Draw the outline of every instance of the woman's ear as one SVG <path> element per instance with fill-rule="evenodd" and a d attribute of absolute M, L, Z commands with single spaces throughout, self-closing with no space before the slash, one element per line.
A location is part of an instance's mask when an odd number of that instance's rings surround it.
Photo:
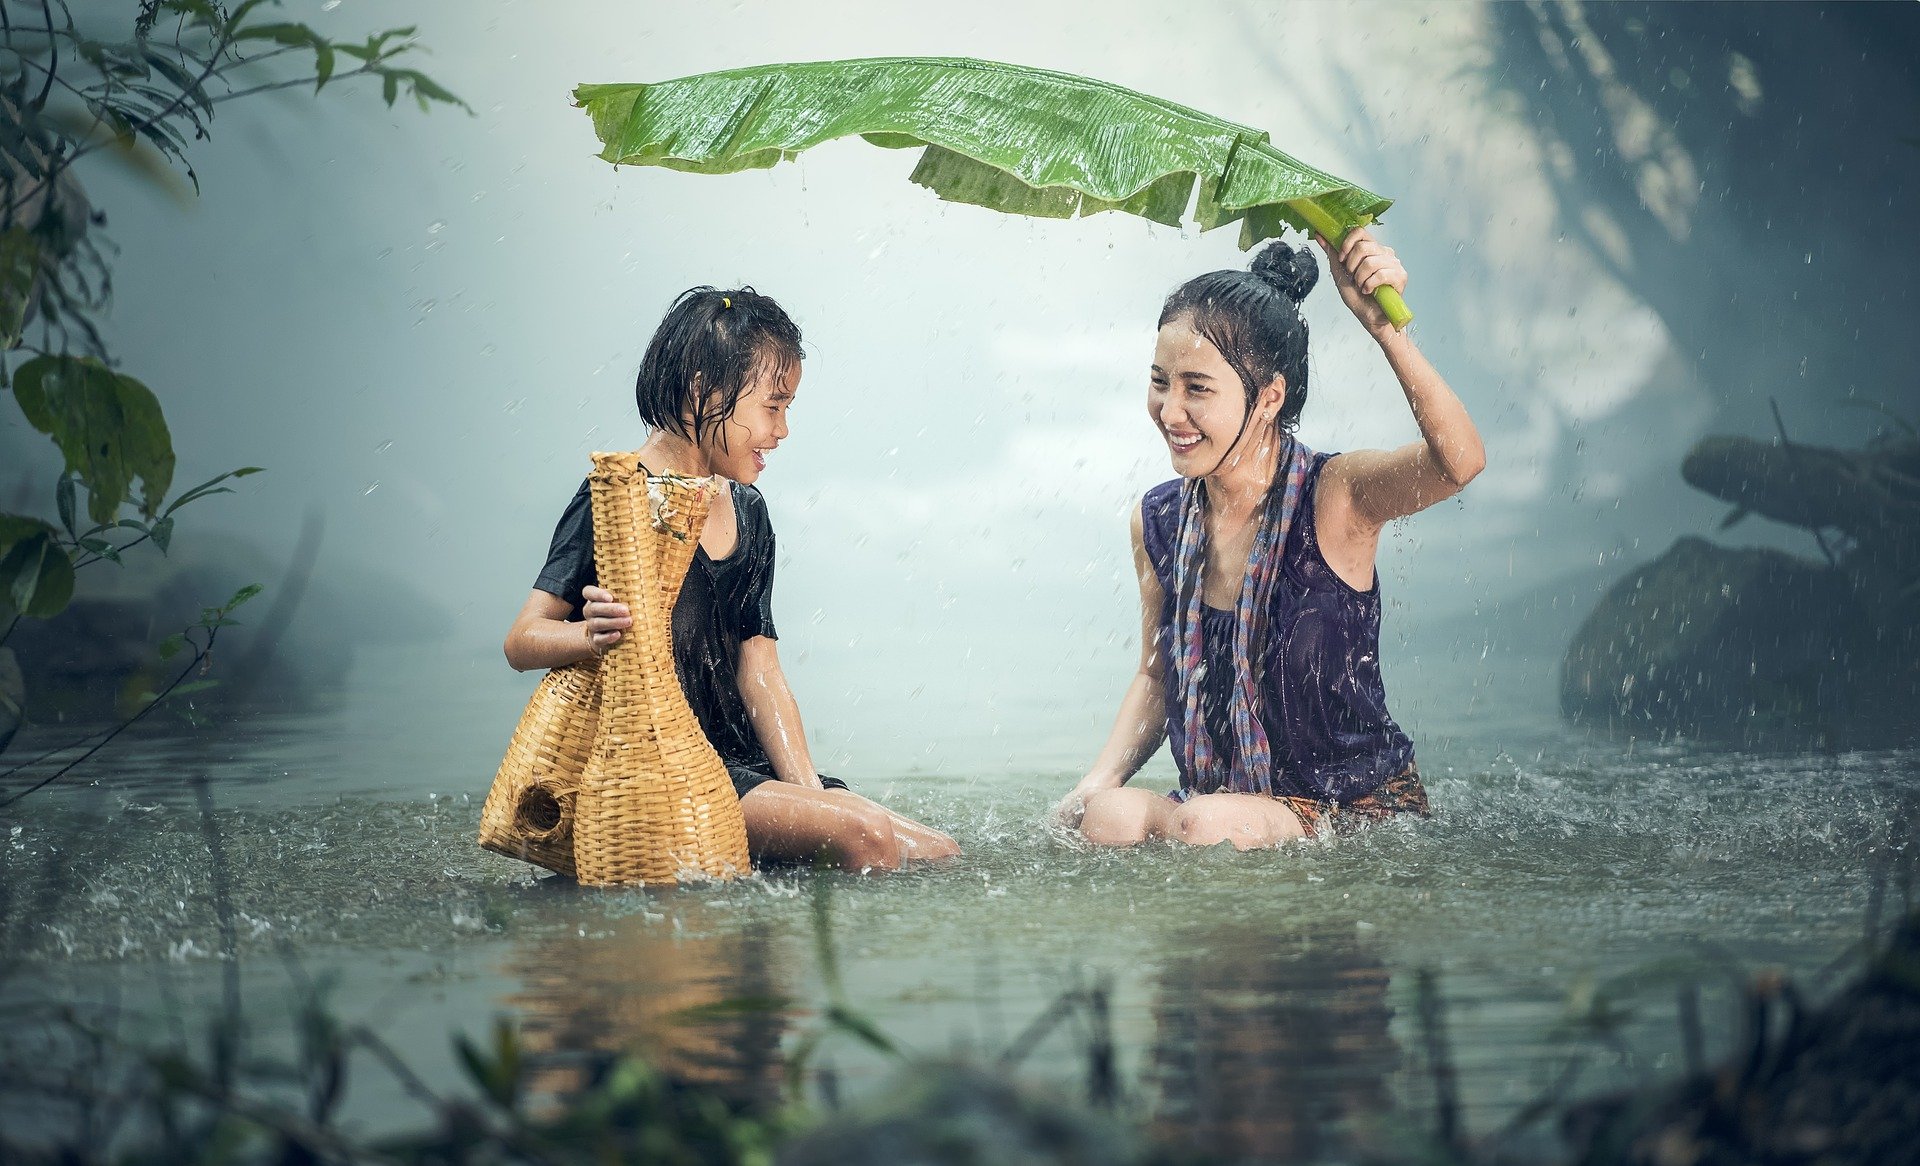
<path fill-rule="evenodd" d="M 1276 375 L 1270 383 L 1260 392 L 1255 405 L 1256 416 L 1264 423 L 1275 423 L 1284 407 L 1286 396 L 1286 383 L 1283 375 Z"/>

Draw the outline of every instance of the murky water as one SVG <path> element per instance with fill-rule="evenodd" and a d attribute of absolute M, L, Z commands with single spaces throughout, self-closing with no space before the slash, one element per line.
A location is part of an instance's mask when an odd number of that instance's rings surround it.
<path fill-rule="evenodd" d="M 822 1022 L 814 896 L 829 894 L 833 940 L 849 1000 L 915 1051 L 990 1056 L 1017 1047 L 1025 1074 L 1077 1093 L 1089 1074 L 1081 1017 L 1041 1034 L 1027 1027 L 1072 987 L 1110 984 L 1122 1103 L 1183 1140 L 1280 1159 L 1319 1160 L 1430 1125 L 1435 1064 L 1418 1019 L 1420 970 L 1434 971 L 1467 1126 L 1496 1129 L 1581 1055 L 1586 1089 L 1680 1068 L 1674 1001 L 1682 981 L 1704 982 L 1711 1052 L 1732 1037 L 1726 974 L 1770 966 L 1814 978 L 1860 938 L 1874 878 L 1898 847 L 1906 792 L 1920 787 L 1915 753 L 1755 756 L 1573 737 L 1541 707 L 1545 666 L 1518 664 L 1454 690 L 1404 693 L 1438 818 L 1259 854 L 1188 850 L 1082 851 L 1048 835 L 1039 820 L 1099 738 L 1076 726 L 1049 735 L 1045 709 L 1003 734 L 1035 745 L 1033 765 L 978 764 L 859 783 L 863 789 L 954 833 L 968 853 L 955 863 L 879 879 L 795 872 L 670 891 L 583 891 L 471 845 L 484 786 L 516 710 L 508 698 L 464 699 L 458 680 L 422 687 L 393 662 L 370 657 L 338 707 L 296 720 L 255 719 L 243 732 L 136 740 L 91 771 L 93 782 L 37 797 L 2 837 L 13 973 L 0 992 L 133 1002 L 135 1012 L 187 1017 L 219 997 L 223 944 L 207 837 L 183 775 L 207 773 L 221 835 L 250 1025 L 269 1039 L 285 1026 L 298 983 L 330 975 L 335 1005 L 386 1035 L 431 1082 L 454 1079 L 447 1034 L 517 1016 L 548 1088 L 564 1089 L 598 1053 L 643 1047 L 678 1071 L 754 1095 L 779 1092 L 783 1052 Z M 883 1059 L 843 1039 L 821 1053 L 850 1094 L 886 1080 Z M 385 1080 L 356 1081 L 350 1108 L 375 1125 L 408 1120 L 406 1102 Z M 1596 1041 L 1580 1018 L 1616 1016 L 1619 1040 Z M 720 1015 L 707 1006 L 744 997 L 774 1006 Z"/>

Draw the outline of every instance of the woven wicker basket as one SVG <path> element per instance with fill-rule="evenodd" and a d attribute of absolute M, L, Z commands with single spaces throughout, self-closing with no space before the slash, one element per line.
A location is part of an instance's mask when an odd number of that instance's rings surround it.
<path fill-rule="evenodd" d="M 604 587 L 625 599 L 632 613 L 633 627 L 601 660 L 602 707 L 592 755 L 586 766 L 574 812 L 574 856 L 578 881 L 589 884 L 673 883 L 689 872 L 725 878 L 751 871 L 744 820 L 726 768 L 705 737 L 679 685 L 671 652 L 671 617 L 711 502 L 708 483 L 674 476 L 647 478 L 633 454 L 596 454 L 590 477 L 597 571 Z"/>
<path fill-rule="evenodd" d="M 671 617 L 711 502 L 707 481 L 676 476 L 647 477 L 634 454 L 596 453 L 590 481 L 597 571 L 602 585 L 626 602 L 634 619 L 628 633 L 600 660 L 551 671 L 528 704 L 482 811 L 481 845 L 532 862 L 591 884 L 673 883 L 689 872 L 724 878 L 750 871 L 744 820 L 726 768 L 707 741 L 677 681 L 671 649 Z"/>
<path fill-rule="evenodd" d="M 545 867 L 570 878 L 575 876 L 572 829 L 574 803 L 597 728 L 601 691 L 598 659 L 550 670 L 536 689 L 513 734 L 482 811 L 479 843 L 485 848 Z"/>

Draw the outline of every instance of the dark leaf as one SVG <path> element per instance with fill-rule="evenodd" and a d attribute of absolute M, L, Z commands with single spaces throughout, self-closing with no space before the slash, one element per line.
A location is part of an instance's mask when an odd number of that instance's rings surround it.
<path fill-rule="evenodd" d="M 393 73 L 385 73 L 383 77 L 383 97 L 386 105 L 390 107 L 394 104 L 398 93 L 398 77 Z"/>
<path fill-rule="evenodd" d="M 322 39 L 305 25 L 294 23 L 268 23 L 240 29 L 233 33 L 234 41 L 255 40 L 269 40 L 282 45 L 297 47 L 311 45 Z"/>
<path fill-rule="evenodd" d="M 185 636 L 181 633 L 174 633 L 163 640 L 158 646 L 158 656 L 163 661 L 171 658 L 179 653 L 185 646 Z"/>
<path fill-rule="evenodd" d="M 174 521 L 171 517 L 164 517 L 155 522 L 149 532 L 152 540 L 164 556 L 169 550 Z"/>
<path fill-rule="evenodd" d="M 316 66 L 316 93 L 326 84 L 333 74 L 336 60 L 334 50 L 329 43 L 323 41 L 315 44 Z"/>
<path fill-rule="evenodd" d="M 65 456 L 66 466 L 89 489 L 88 514 L 95 523 L 111 523 L 123 504 L 134 501 L 146 515 L 153 515 L 170 486 L 175 463 L 170 434 L 157 399 L 147 387 L 90 357 L 38 357 L 25 362 L 15 373 L 13 389 L 24 416 L 35 429 L 52 437 Z M 142 482 L 138 498 L 132 491 L 136 477 Z"/>
<path fill-rule="evenodd" d="M 0 233 L 0 349 L 11 349 L 18 343 L 24 329 L 41 260 L 39 242 L 27 227 L 16 226 Z"/>
<path fill-rule="evenodd" d="M 118 547 L 103 539 L 82 537 L 79 541 L 79 545 L 85 550 L 117 564 L 122 562 Z"/>
<path fill-rule="evenodd" d="M 213 113 L 212 102 L 197 78 L 183 70 L 174 62 L 161 53 L 149 51 L 146 55 L 147 60 L 154 70 L 178 87 L 180 92 L 196 103 L 207 117 L 211 117 Z"/>
<path fill-rule="evenodd" d="M 829 1022 L 835 1027 L 852 1035 L 874 1049 L 898 1056 L 900 1051 L 896 1044 L 889 1038 L 868 1018 L 841 1005 L 829 1006 L 826 1016 Z"/>
<path fill-rule="evenodd" d="M 75 483 L 71 474 L 63 474 L 56 485 L 56 499 L 58 512 L 62 523 L 70 537 L 76 537 L 76 510 Z"/>
<path fill-rule="evenodd" d="M 263 586 L 256 584 L 249 584 L 239 589 L 223 607 L 222 612 L 230 612 L 261 593 Z"/>
<path fill-rule="evenodd" d="M 0 560 L 0 601 L 19 615 L 40 619 L 50 618 L 64 609 L 72 597 L 74 582 L 73 563 L 51 530 L 43 530 L 14 544 Z"/>

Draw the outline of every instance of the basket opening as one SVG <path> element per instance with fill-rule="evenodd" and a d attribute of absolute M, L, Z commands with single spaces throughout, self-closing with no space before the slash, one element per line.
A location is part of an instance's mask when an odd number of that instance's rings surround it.
<path fill-rule="evenodd" d="M 543 786 L 535 785 L 523 791 L 516 804 L 515 827 L 523 833 L 547 834 L 562 826 L 564 816 L 560 801 L 551 790 Z"/>

